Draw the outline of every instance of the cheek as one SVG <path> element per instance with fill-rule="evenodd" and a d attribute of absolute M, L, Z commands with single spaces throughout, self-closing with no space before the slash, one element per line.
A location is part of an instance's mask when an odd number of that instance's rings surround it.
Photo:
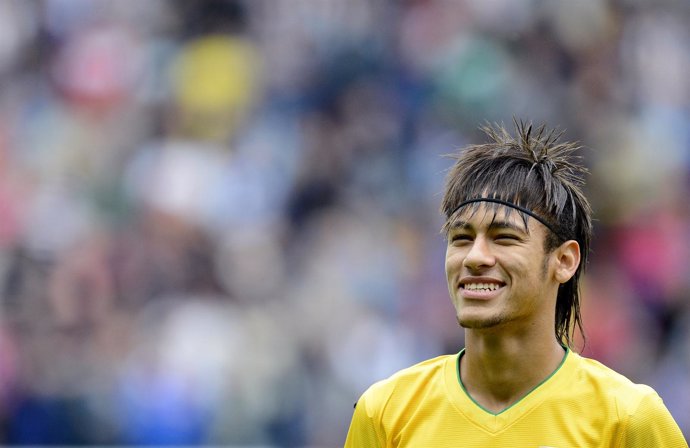
<path fill-rule="evenodd" d="M 448 248 L 446 252 L 445 262 L 445 266 L 446 276 L 449 277 L 452 273 L 457 271 L 462 265 L 463 258 L 461 254 L 456 250 L 452 248 Z"/>
<path fill-rule="evenodd" d="M 545 256 L 541 263 L 541 281 L 546 280 L 549 275 L 549 270 L 551 265 L 549 257 Z"/>

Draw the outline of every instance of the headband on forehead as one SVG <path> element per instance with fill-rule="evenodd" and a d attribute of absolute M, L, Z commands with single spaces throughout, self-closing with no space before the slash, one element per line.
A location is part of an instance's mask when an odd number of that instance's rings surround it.
<path fill-rule="evenodd" d="M 544 219 L 532 211 L 528 209 L 508 201 L 495 198 L 482 197 L 478 198 L 466 200 L 460 203 L 453 211 L 450 215 L 451 216 L 464 206 L 471 203 L 482 202 L 488 202 L 500 204 L 517 210 L 526 214 L 532 217 L 541 223 L 558 236 L 565 239 L 563 235 L 555 230 L 551 224 L 550 224 Z"/>

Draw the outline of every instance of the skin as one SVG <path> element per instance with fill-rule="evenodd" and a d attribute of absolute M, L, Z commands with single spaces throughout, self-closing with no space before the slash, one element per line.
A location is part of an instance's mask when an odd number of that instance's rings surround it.
<path fill-rule="evenodd" d="M 465 330 L 465 353 L 461 360 L 460 371 L 461 380 L 470 396 L 485 409 L 497 413 L 511 406 L 551 374 L 560 365 L 565 351 L 555 336 L 555 309 L 558 286 L 568 281 L 574 274 L 580 262 L 579 244 L 571 239 L 549 253 L 545 253 L 544 244 L 548 229 L 536 220 L 529 218 L 527 228 L 518 212 L 507 213 L 508 209 L 502 206 L 495 214 L 483 205 L 473 214 L 467 213 L 449 230 L 446 257 L 446 273 L 450 296 L 456 311 L 458 322 Z M 496 284 L 496 290 L 472 290 L 469 284 Z"/>

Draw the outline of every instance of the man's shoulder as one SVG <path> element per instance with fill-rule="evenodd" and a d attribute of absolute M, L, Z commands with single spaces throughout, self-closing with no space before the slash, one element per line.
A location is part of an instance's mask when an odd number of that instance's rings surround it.
<path fill-rule="evenodd" d="M 442 382 L 445 369 L 448 367 L 447 363 L 454 362 L 458 355 L 443 355 L 426 360 L 406 368 L 399 370 L 387 378 L 378 381 L 369 387 L 364 395 L 369 400 L 382 401 L 386 401 L 394 394 L 414 394 L 419 390 L 437 385 Z"/>
<path fill-rule="evenodd" d="M 445 354 L 447 355 L 442 355 L 422 361 L 409 367 L 402 369 L 393 374 L 389 379 L 393 379 L 398 377 L 402 377 L 422 375 L 441 370 L 445 367 L 447 362 L 452 362 L 458 358 L 458 354 Z"/>
<path fill-rule="evenodd" d="M 624 429 L 624 441 L 621 446 L 645 447 L 650 446 L 662 446 L 687 447 L 681 431 L 656 391 L 649 386 L 642 384 L 637 384 L 621 374 L 595 360 L 579 357 L 580 366 L 577 370 L 579 379 L 591 393 L 599 397 L 596 404 L 599 409 L 609 409 L 617 414 Z M 614 408 L 600 405 L 613 404 Z"/>
<path fill-rule="evenodd" d="M 589 386 L 592 391 L 600 394 L 614 400 L 619 410 L 628 413 L 632 412 L 639 407 L 641 402 L 648 402 L 648 400 L 656 401 L 658 395 L 654 389 L 647 385 L 636 383 L 624 375 L 594 359 L 575 354 L 576 359 L 579 365 L 577 371 L 577 375 L 581 382 Z"/>

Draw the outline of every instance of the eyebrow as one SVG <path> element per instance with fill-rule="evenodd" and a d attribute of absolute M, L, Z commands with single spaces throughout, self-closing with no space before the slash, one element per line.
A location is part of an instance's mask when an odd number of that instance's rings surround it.
<path fill-rule="evenodd" d="M 489 230 L 494 230 L 508 229 L 513 230 L 519 232 L 523 234 L 528 234 L 528 228 L 519 225 L 510 221 L 502 220 L 493 220 L 488 227 Z M 459 220 L 451 226 L 449 230 L 459 229 L 464 230 L 471 230 L 475 227 L 467 221 Z"/>

